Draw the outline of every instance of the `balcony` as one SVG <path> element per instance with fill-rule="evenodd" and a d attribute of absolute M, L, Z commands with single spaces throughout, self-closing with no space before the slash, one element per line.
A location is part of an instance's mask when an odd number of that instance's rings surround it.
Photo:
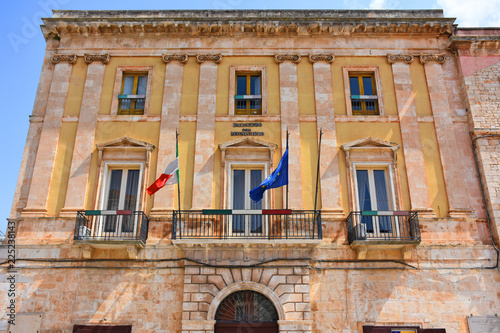
<path fill-rule="evenodd" d="M 378 96 L 374 95 L 351 95 L 351 99 L 352 115 L 379 115 L 378 104 Z"/>
<path fill-rule="evenodd" d="M 132 246 L 132 248 L 126 248 L 130 252 L 134 252 L 133 247 L 144 247 L 148 236 L 148 217 L 141 211 L 110 211 L 88 210 L 86 211 L 78 211 L 77 216 L 74 237 L 75 243 L 88 245 L 95 248 L 116 248 Z M 90 253 L 84 253 L 85 257 L 90 256 Z M 87 251 L 91 250 L 86 246 Z"/>
<path fill-rule="evenodd" d="M 408 251 L 413 247 L 419 244 L 421 240 L 418 216 L 418 212 L 400 211 L 355 211 L 350 213 L 347 219 L 347 226 L 348 240 L 350 245 L 358 250 L 358 258 L 362 259 L 369 247 L 372 249 L 403 249 L 403 258 L 408 259 Z"/>
<path fill-rule="evenodd" d="M 191 242 L 200 243 L 239 244 L 260 243 L 288 243 L 317 244 L 322 238 L 321 216 L 320 211 L 308 210 L 219 210 L 207 209 L 194 211 L 174 211 L 172 226 L 172 240 L 178 243 L 187 243 Z"/>
<path fill-rule="evenodd" d="M 145 100 L 146 95 L 119 95 L 119 104 L 118 115 L 140 115 L 144 114 Z"/>

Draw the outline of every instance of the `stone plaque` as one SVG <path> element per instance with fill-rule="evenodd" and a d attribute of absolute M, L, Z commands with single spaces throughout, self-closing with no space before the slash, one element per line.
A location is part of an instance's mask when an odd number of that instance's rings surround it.
<path fill-rule="evenodd" d="M 470 333 L 500 333 L 500 317 L 496 316 L 468 316 L 467 319 L 468 319 L 469 329 Z"/>
<path fill-rule="evenodd" d="M 16 313 L 15 325 L 9 325 L 9 331 L 7 332 L 14 333 L 39 333 L 41 329 L 42 313 Z"/>

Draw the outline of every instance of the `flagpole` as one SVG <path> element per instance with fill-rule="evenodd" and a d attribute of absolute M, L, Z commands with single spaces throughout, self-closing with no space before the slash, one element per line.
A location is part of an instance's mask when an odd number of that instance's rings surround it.
<path fill-rule="evenodd" d="M 319 183 L 320 165 L 321 148 L 322 134 L 323 136 L 322 128 L 320 128 L 320 134 L 318 148 L 318 157 L 317 168 L 316 187 L 315 196 L 314 207 L 315 212 L 317 209 L 317 203 L 318 193 Z"/>
<path fill-rule="evenodd" d="M 288 183 L 290 182 L 287 182 L 286 189 L 286 208 L 288 211 L 289 207 L 289 187 Z M 286 138 L 286 150 L 288 150 L 289 146 L 289 134 L 288 129 L 287 127 Z"/>
<path fill-rule="evenodd" d="M 181 209 L 180 190 L 180 184 L 179 169 L 177 169 L 176 173 L 177 173 L 176 177 L 177 176 L 178 198 L 178 202 L 179 220 L 180 218 Z M 176 129 L 176 157 L 177 159 L 179 155 L 178 148 L 178 137 L 179 135 L 177 127 Z"/>

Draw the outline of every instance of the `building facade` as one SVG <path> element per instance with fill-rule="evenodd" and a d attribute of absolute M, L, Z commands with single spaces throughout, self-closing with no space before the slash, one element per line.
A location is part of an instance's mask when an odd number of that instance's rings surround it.
<path fill-rule="evenodd" d="M 16 332 L 399 332 L 474 332 L 473 321 L 495 328 L 500 302 L 500 277 L 497 247 L 500 229 L 499 136 L 499 29 L 460 29 L 439 10 L 395 11 L 270 11 L 54 11 L 53 17 L 42 19 L 47 47 L 4 247 L 15 244 L 15 262 L 4 262 L 6 279 L 12 277 L 16 293 L 5 293 L 1 302 L 16 309 L 6 313 L 1 330 Z M 288 186 L 267 190 L 259 203 L 247 195 L 275 170 L 286 151 L 288 156 Z M 150 197 L 145 191 L 174 159 L 178 158 L 178 185 L 167 185 Z"/>

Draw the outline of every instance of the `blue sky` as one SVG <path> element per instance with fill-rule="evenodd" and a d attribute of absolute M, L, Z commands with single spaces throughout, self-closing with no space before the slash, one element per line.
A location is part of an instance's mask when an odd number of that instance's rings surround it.
<path fill-rule="evenodd" d="M 83 1 L 71 0 L 23 0 L 3 2 L 4 14 L 0 23 L 1 30 L 0 43 L 1 49 L 0 58 L 3 66 L 4 80 L 1 87 L 3 105 L 7 107 L 3 110 L 4 120 L 0 125 L 0 137 L 5 159 L 1 166 L 4 180 L 0 194 L 0 231 L 5 232 L 6 220 L 9 216 L 23 152 L 31 113 L 38 83 L 45 47 L 45 42 L 39 28 L 41 17 L 51 17 L 51 9 L 95 10 L 184 9 L 432 9 L 441 8 L 445 10 L 445 16 L 458 18 L 456 22 L 461 26 L 500 26 L 500 0 L 426 0 L 416 1 L 380 0 L 342 0 L 338 1 L 310 0 L 305 1 L 233 0 L 173 1 L 87 0 Z"/>

